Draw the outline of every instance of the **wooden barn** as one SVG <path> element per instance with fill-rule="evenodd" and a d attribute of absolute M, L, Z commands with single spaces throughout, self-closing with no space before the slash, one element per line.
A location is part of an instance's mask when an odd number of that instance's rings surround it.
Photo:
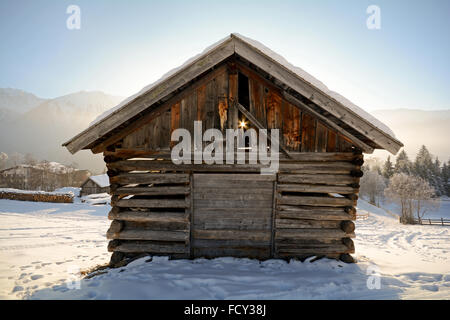
<path fill-rule="evenodd" d="M 94 153 L 103 153 L 108 170 L 113 207 L 109 215 L 112 222 L 107 234 L 112 263 L 143 253 L 181 258 L 232 256 L 263 259 L 274 258 L 304 258 L 310 256 L 324 256 L 350 262 L 354 251 L 355 219 L 363 153 L 372 153 L 374 149 L 386 149 L 394 155 L 403 145 L 387 127 L 341 96 L 328 90 L 323 84 L 302 70 L 291 65 L 281 57 L 260 43 L 237 34 L 232 34 L 147 87 L 95 121 L 91 126 L 64 144 L 71 153 L 88 148 Z M 170 140 L 174 129 L 183 128 L 194 134 L 194 121 L 202 121 L 201 131 L 214 128 L 224 133 L 227 129 L 256 130 L 260 132 L 279 128 L 279 166 L 276 174 L 261 174 L 262 164 L 213 163 L 197 162 L 177 164 L 172 161 L 171 151 L 177 143 Z M 269 141 L 268 150 L 275 152 L 274 141 Z M 194 161 L 195 152 L 186 155 Z"/>
<path fill-rule="evenodd" d="M 80 196 L 91 195 L 89 194 L 109 193 L 109 178 L 107 174 L 103 174 L 101 175 L 91 176 L 87 178 L 83 184 L 81 186 Z"/>

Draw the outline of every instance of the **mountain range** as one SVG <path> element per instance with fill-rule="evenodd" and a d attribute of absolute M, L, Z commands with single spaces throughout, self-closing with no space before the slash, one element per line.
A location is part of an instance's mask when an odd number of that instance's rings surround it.
<path fill-rule="evenodd" d="M 102 172 L 105 167 L 101 156 L 93 154 L 89 151 L 82 151 L 74 155 L 70 154 L 61 144 L 88 127 L 89 123 L 102 113 L 118 104 L 123 98 L 96 91 L 92 92 L 82 91 L 51 99 L 42 99 L 24 91 L 13 89 L 0 89 L 0 152 L 4 152 L 8 155 L 15 152 L 22 154 L 30 153 L 38 160 L 44 160 L 55 161 L 66 164 L 77 163 L 80 169 L 88 169 L 96 173 Z"/>
<path fill-rule="evenodd" d="M 89 123 L 95 119 L 98 115 L 120 103 L 125 98 L 96 91 L 91 92 L 83 91 L 66 95 L 52 99 L 43 99 L 22 90 L 8 88 L 4 89 L 0 88 L 0 151 L 9 154 L 17 152 L 23 154 L 30 153 L 38 160 L 46 160 L 69 164 L 76 162 L 80 169 L 88 169 L 96 173 L 102 172 L 105 167 L 101 155 L 94 155 L 89 151 L 82 151 L 74 155 L 70 154 L 61 144 L 88 127 Z M 447 140 L 450 135 L 450 110 L 432 111 L 405 109 L 378 110 L 370 113 L 391 128 L 395 133 L 397 138 L 405 144 L 405 149 L 412 161 L 421 145 L 425 144 L 433 155 L 438 156 L 440 160 L 448 161 L 450 156 L 450 145 Z M 384 151 L 376 151 L 373 156 L 384 158 L 389 154 Z"/>

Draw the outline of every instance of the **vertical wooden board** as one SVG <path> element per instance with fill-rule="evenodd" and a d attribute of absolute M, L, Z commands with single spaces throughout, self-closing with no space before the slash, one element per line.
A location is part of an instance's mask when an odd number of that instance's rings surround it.
<path fill-rule="evenodd" d="M 233 104 L 237 101 L 238 89 L 238 76 L 237 72 L 235 73 L 229 73 L 229 81 L 228 90 L 229 88 L 228 95 L 230 104 L 228 110 L 228 128 L 232 129 L 236 129 L 238 126 L 238 110 Z"/>
<path fill-rule="evenodd" d="M 161 130 L 160 134 L 159 147 L 160 149 L 164 149 L 168 148 L 170 144 L 171 126 L 171 111 L 170 109 L 168 110 L 163 112 L 160 117 L 161 119 Z"/>
<path fill-rule="evenodd" d="M 353 151 L 352 146 L 352 142 L 341 134 L 338 135 L 338 139 L 339 151 L 342 152 L 351 152 Z"/>
<path fill-rule="evenodd" d="M 149 135 L 150 139 L 149 140 L 149 149 L 152 150 L 158 150 L 159 148 L 159 144 L 161 132 L 160 130 L 161 126 L 161 116 L 159 116 L 155 118 L 149 123 Z"/>
<path fill-rule="evenodd" d="M 295 151 L 300 151 L 301 140 L 300 129 L 300 109 L 296 108 L 289 103 L 284 100 L 282 113 L 283 121 L 283 139 L 284 145 L 288 150 Z"/>
<path fill-rule="evenodd" d="M 201 87 L 197 88 L 197 116 L 196 120 L 200 121 L 204 121 L 206 116 L 205 106 L 206 102 L 206 85 L 202 85 Z"/>
<path fill-rule="evenodd" d="M 281 96 L 274 91 L 269 89 L 265 96 L 265 103 L 267 111 L 267 121 L 268 129 L 282 129 L 282 100 Z"/>
<path fill-rule="evenodd" d="M 216 122 L 215 127 L 219 128 L 223 131 L 227 126 L 228 102 L 228 74 L 229 73 L 225 72 L 217 76 L 216 80 L 217 94 L 217 103 L 216 112 L 218 115 Z"/>
<path fill-rule="evenodd" d="M 251 111 L 255 116 L 258 121 L 262 124 L 262 126 L 266 128 L 267 126 L 266 108 L 264 107 L 263 94 L 263 88 L 262 84 L 255 79 L 250 77 L 250 99 Z"/>
<path fill-rule="evenodd" d="M 340 151 L 337 149 L 337 137 L 336 132 L 330 129 L 328 129 L 327 146 L 327 152 L 336 152 Z"/>
<path fill-rule="evenodd" d="M 321 122 L 317 121 L 316 134 L 316 144 L 315 151 L 318 152 L 326 152 L 327 150 L 327 127 L 324 126 Z"/>
<path fill-rule="evenodd" d="M 197 95 L 195 90 L 181 101 L 181 127 L 187 129 L 193 137 L 193 135 L 194 121 L 197 120 Z"/>
<path fill-rule="evenodd" d="M 302 144 L 301 151 L 304 152 L 314 152 L 315 150 L 315 121 L 314 117 L 306 113 L 303 113 L 302 118 L 302 141 L 301 146 Z"/>
<path fill-rule="evenodd" d="M 177 130 L 180 126 L 180 102 L 178 102 L 172 106 L 171 109 L 171 126 L 170 135 L 176 128 Z M 170 143 L 170 147 L 172 147 L 177 143 L 171 141 Z"/>
<path fill-rule="evenodd" d="M 203 119 L 204 125 L 203 124 L 204 130 L 212 128 L 221 128 L 215 125 L 219 122 L 216 119 L 218 114 L 215 107 L 217 103 L 218 98 L 217 97 L 217 83 L 215 79 L 214 79 L 206 84 L 205 95 L 206 95 L 205 100 L 205 105 L 204 109 L 205 115 Z"/>

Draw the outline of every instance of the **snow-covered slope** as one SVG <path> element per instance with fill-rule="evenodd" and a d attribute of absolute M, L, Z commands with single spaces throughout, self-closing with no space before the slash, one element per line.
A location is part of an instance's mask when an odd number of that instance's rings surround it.
<path fill-rule="evenodd" d="M 313 262 L 286 261 L 273 259 L 262 262 L 255 260 L 230 258 L 183 260 L 169 260 L 164 257 L 143 258 L 135 261 L 125 267 L 111 270 L 107 269 L 92 278 L 74 282 L 82 278 L 76 272 L 107 262 L 110 254 L 106 252 L 107 241 L 104 235 L 109 225 L 107 218 L 108 206 L 92 206 L 84 203 L 66 204 L 33 203 L 5 200 L 0 200 L 0 239 L 0 298 L 63 299 L 325 299 L 448 299 L 450 295 L 450 228 L 438 226 L 400 226 L 396 217 L 361 200 L 357 201 L 359 213 L 369 213 L 367 220 L 357 220 L 355 241 L 357 264 L 346 264 L 333 260 L 324 259 Z M 374 278 L 379 274 L 380 287 L 372 286 Z M 23 220 L 27 220 L 27 227 L 23 228 Z"/>

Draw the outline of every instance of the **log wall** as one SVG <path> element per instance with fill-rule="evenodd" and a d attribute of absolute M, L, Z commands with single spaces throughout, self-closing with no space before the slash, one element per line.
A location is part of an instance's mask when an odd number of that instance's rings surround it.
<path fill-rule="evenodd" d="M 119 150 L 104 152 L 111 184 L 112 209 L 108 216 L 112 223 L 106 235 L 110 241 L 108 251 L 124 254 L 135 254 L 168 255 L 174 258 L 185 258 L 231 256 L 265 259 L 270 258 L 302 258 L 314 255 L 337 258 L 353 252 L 354 222 L 356 215 L 355 207 L 359 190 L 360 167 L 363 162 L 362 155 L 353 153 L 294 153 L 292 159 L 281 158 L 278 175 L 260 175 L 260 165 L 174 165 L 167 155 L 158 155 L 159 161 L 149 154 Z"/>

